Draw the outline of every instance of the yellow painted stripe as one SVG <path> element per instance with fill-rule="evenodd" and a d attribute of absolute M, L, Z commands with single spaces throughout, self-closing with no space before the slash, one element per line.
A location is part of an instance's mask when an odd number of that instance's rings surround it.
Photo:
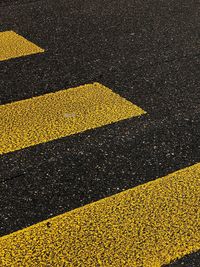
<path fill-rule="evenodd" d="M 143 267 L 159 267 L 187 254 L 200 249 L 200 163 L 197 164 L 153 181 L 74 210 L 64 214 L 42 222 L 22 230 L 0 238 L 0 250 L 1 266 L 29 267 L 34 266 L 97 266 L 108 267 L 112 266 Z"/>
<path fill-rule="evenodd" d="M 27 40 L 23 37 L 12 31 L 7 31 L 3 32 L 0 32 L 0 61 L 8 60 L 8 59 L 20 57 L 28 55 L 33 54 L 44 52 L 44 49 L 42 49 L 36 45 L 31 42 Z"/>
<path fill-rule="evenodd" d="M 145 113 L 143 110 L 120 96 L 101 84 L 94 83 L 52 93 L 0 106 L 0 134 L 1 138 L 0 143 L 0 154 L 13 151 L 66 136 L 78 133 L 90 129 L 98 127 L 125 119 L 135 116 L 138 116 Z"/>

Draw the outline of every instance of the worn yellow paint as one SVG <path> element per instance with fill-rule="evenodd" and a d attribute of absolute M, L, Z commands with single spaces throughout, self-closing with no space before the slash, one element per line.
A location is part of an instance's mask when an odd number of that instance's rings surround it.
<path fill-rule="evenodd" d="M 8 59 L 20 57 L 38 53 L 44 52 L 44 49 L 42 49 L 36 45 L 29 41 L 23 37 L 12 31 L 7 31 L 3 32 L 0 32 L 0 61 L 8 60 Z"/>
<path fill-rule="evenodd" d="M 138 116 L 145 113 L 142 109 L 133 104 L 99 83 L 94 83 L 52 93 L 47 94 L 37 97 L 0 106 L 0 134 L 1 138 L 0 143 L 0 154 L 9 152 L 52 140 L 108 124 L 135 116 Z"/>
<path fill-rule="evenodd" d="M 200 163 L 192 166 L 173 173 L 153 181 L 82 207 L 42 222 L 22 230 L 0 238 L 0 252 L 1 266 L 29 267 L 48 266 L 88 266 L 114 267 L 118 266 L 135 267 L 159 267 L 187 254 L 200 249 Z"/>

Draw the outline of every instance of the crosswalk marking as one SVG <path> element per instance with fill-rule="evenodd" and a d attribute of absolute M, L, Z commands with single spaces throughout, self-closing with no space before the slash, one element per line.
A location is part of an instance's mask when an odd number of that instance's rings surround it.
<path fill-rule="evenodd" d="M 187 254 L 200 249 L 200 174 L 200 163 L 173 173 L 153 181 L 85 206 L 55 217 L 4 237 L 0 238 L 0 258 L 3 266 L 98 266 L 106 267 L 115 266 L 141 266 L 145 267 L 149 266 L 159 267 Z"/>
<path fill-rule="evenodd" d="M 98 83 L 94 83 L 52 93 L 0 106 L 0 118 L 1 122 L 0 129 L 0 134 L 1 138 L 0 145 L 0 154 L 10 152 L 41 143 L 77 133 L 132 117 L 141 115 L 146 113 L 142 109 L 123 98 L 106 87 Z"/>
<path fill-rule="evenodd" d="M 19 35 L 13 31 L 6 31 L 4 32 L 0 32 L 0 61 L 8 60 L 8 59 L 20 57 L 38 53 L 40 53 L 44 52 L 44 49 L 41 48 L 29 41 L 23 37 Z"/>

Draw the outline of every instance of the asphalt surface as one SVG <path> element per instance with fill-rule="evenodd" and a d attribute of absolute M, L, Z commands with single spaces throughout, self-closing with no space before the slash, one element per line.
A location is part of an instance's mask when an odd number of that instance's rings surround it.
<path fill-rule="evenodd" d="M 96 1 L 17 1 L 0 1 L 0 31 L 13 30 L 44 49 L 45 53 L 32 55 L 0 62 L 0 85 L 1 105 L 60 90 L 94 82 L 101 83 L 147 112 L 145 116 L 132 118 L 74 135 L 2 155 L 0 161 L 0 178 L 1 234 L 5 235 L 59 214 L 112 195 L 200 162 L 200 55 L 199 51 L 200 23 L 199 1 L 146 1 Z M 200 266 L 200 253 L 193 253 L 170 266 Z"/>
<path fill-rule="evenodd" d="M 198 249 L 200 237 L 198 232 L 199 228 L 198 213 L 200 202 L 200 188 L 199 184 L 200 170 L 200 163 L 173 173 L 166 176 L 133 188 L 112 196 L 55 217 L 4 237 L 0 238 L 0 258 L 5 266 L 28 266 L 42 266 L 44 262 L 46 266 L 136 266 L 151 266 L 158 267 L 170 262 L 173 259 L 180 258 Z"/>

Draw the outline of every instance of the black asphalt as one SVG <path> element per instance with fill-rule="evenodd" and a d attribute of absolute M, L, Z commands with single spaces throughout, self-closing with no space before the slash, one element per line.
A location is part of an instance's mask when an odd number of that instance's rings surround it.
<path fill-rule="evenodd" d="M 169 265 L 164 266 L 166 267 L 182 267 L 180 266 L 189 267 L 199 267 L 200 265 L 200 251 L 196 253 L 193 253 L 184 257 L 181 259 L 180 259 Z"/>
<path fill-rule="evenodd" d="M 97 81 L 111 88 L 122 96 L 143 108 L 149 114 L 138 118 L 134 118 L 72 136 L 5 155 L 0 157 L 0 230 L 2 235 L 18 230 L 45 219 L 157 178 L 200 161 L 200 53 L 199 49 L 200 31 L 200 8 L 199 1 L 191 0 L 131 0 L 87 1 L 75 0 L 50 0 L 44 1 L 0 0 L 0 31 L 13 30 L 45 49 L 46 53 L 0 62 L 0 88 L 1 104 L 28 98 L 46 93 Z M 200 255 L 195 253 L 170 266 L 200 266 Z"/>

